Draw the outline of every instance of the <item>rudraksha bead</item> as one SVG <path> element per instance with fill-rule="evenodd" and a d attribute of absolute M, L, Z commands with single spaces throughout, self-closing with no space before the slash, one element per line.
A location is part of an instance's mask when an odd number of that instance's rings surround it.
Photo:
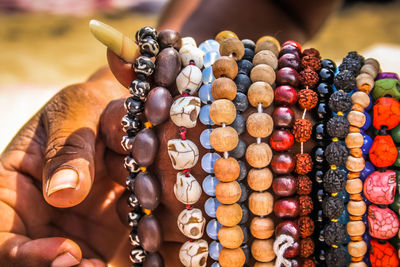
<path fill-rule="evenodd" d="M 328 192 L 329 193 L 335 193 L 339 192 L 345 188 L 346 182 L 346 177 L 345 173 L 338 169 L 329 169 L 325 174 L 323 179 L 324 185 L 324 190 Z"/>
<path fill-rule="evenodd" d="M 297 174 L 304 175 L 308 173 L 312 170 L 313 162 L 311 157 L 310 154 L 306 153 L 302 153 L 304 154 L 296 154 L 296 168 L 295 170 Z"/>
<path fill-rule="evenodd" d="M 329 106 L 332 111 L 336 113 L 340 111 L 344 113 L 345 113 L 351 110 L 352 106 L 352 102 L 351 97 L 348 93 L 341 91 L 337 91 L 330 96 L 329 102 Z"/>
<path fill-rule="evenodd" d="M 330 246 L 335 245 L 337 246 L 343 244 L 346 238 L 346 234 L 347 234 L 345 225 L 344 225 L 339 222 L 330 222 L 324 229 L 324 239 L 326 243 Z"/>
<path fill-rule="evenodd" d="M 312 189 L 312 182 L 310 178 L 308 176 L 304 175 L 299 175 L 297 178 L 297 193 L 300 195 L 306 195 L 311 193 Z"/>
<path fill-rule="evenodd" d="M 349 127 L 350 125 L 346 117 L 342 116 L 335 116 L 330 119 L 327 124 L 327 128 L 328 134 L 332 137 L 337 137 L 341 139 L 346 137 L 349 131 Z"/>
<path fill-rule="evenodd" d="M 310 68 L 306 68 L 299 73 L 300 77 L 301 78 L 299 78 L 302 85 L 306 87 L 314 88 L 314 86 L 318 83 L 319 77 L 318 73 L 314 71 L 314 70 Z"/>
<path fill-rule="evenodd" d="M 322 208 L 325 216 L 329 218 L 330 219 L 336 219 L 340 217 L 342 215 L 345 208 L 345 206 L 343 200 L 337 197 L 334 197 L 330 196 L 326 198 L 325 198 L 322 204 Z"/>
<path fill-rule="evenodd" d="M 338 142 L 332 142 L 326 147 L 324 155 L 329 164 L 332 165 L 340 166 L 345 164 L 348 156 L 349 155 L 348 151 L 345 146 Z"/>
<path fill-rule="evenodd" d="M 294 125 L 293 124 L 293 129 L 292 131 L 295 138 L 296 142 L 300 142 L 299 143 L 308 141 L 310 139 L 312 131 L 312 126 L 311 122 L 305 119 L 296 119 Z"/>
<path fill-rule="evenodd" d="M 318 101 L 318 96 L 316 92 L 310 89 L 303 89 L 299 91 L 298 96 L 298 102 L 299 106 L 303 109 L 311 110 L 312 109 L 317 105 Z"/>

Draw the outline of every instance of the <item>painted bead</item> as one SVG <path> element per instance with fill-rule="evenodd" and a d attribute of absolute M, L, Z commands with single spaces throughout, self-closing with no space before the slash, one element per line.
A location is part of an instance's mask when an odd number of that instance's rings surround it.
<path fill-rule="evenodd" d="M 213 173 L 214 171 L 214 166 L 216 161 L 221 157 L 219 154 L 215 153 L 208 152 L 202 157 L 201 161 L 201 165 L 203 170 L 208 173 Z"/>
<path fill-rule="evenodd" d="M 213 219 L 209 221 L 206 227 L 206 231 L 208 236 L 212 239 L 214 240 L 218 239 L 218 233 L 219 229 L 223 226 L 215 219 Z"/>
<path fill-rule="evenodd" d="M 274 99 L 276 105 L 281 106 L 285 106 L 283 105 L 290 106 L 295 105 L 297 102 L 297 96 L 298 98 L 297 92 L 292 86 L 288 85 L 280 85 L 282 86 L 278 86 L 275 90 L 275 94 Z"/>
<path fill-rule="evenodd" d="M 197 163 L 199 156 L 199 152 L 197 146 L 193 142 L 189 140 L 172 139 L 168 141 L 168 153 L 173 165 L 174 169 L 178 170 L 182 170 L 192 168 Z"/>
<path fill-rule="evenodd" d="M 373 126 L 377 129 L 381 129 L 385 125 L 389 131 L 398 125 L 400 118 L 400 103 L 396 99 L 389 97 L 380 97 L 375 103 L 373 110 Z"/>
<path fill-rule="evenodd" d="M 191 63 L 198 67 L 200 69 L 202 69 L 203 65 L 203 59 L 204 53 L 201 49 L 191 45 L 184 45 L 180 48 L 179 52 L 182 61 L 182 65 L 185 67 L 191 64 Z"/>
<path fill-rule="evenodd" d="M 153 163 L 159 146 L 158 147 L 159 142 L 157 137 L 153 130 L 145 128 L 138 133 L 133 140 L 132 145 L 132 157 L 139 166 L 143 166 L 145 167 L 149 166 Z"/>
<path fill-rule="evenodd" d="M 133 66 L 136 73 L 139 73 L 148 76 L 154 73 L 155 65 L 151 58 L 150 58 L 146 56 L 139 56 L 135 61 Z"/>
<path fill-rule="evenodd" d="M 199 239 L 201 240 L 196 240 L 192 242 L 188 241 L 183 244 L 180 249 L 179 256 L 181 263 L 186 267 L 205 267 L 207 263 L 208 251 L 208 244 L 205 240 Z"/>
<path fill-rule="evenodd" d="M 226 205 L 222 204 L 218 206 L 216 214 L 216 217 L 219 223 L 225 226 L 230 227 L 234 226 L 238 224 L 239 224 L 243 217 L 243 211 L 241 207 L 241 206 L 236 203 L 228 205 Z"/>
<path fill-rule="evenodd" d="M 370 201 L 375 204 L 391 204 L 394 200 L 395 195 L 396 191 L 396 172 L 389 170 L 388 171 L 382 172 L 377 171 L 368 176 L 364 183 L 364 194 L 368 199 Z"/>
<path fill-rule="evenodd" d="M 372 90 L 372 95 L 374 99 L 377 99 L 388 95 L 398 100 L 400 100 L 400 94 L 399 89 L 400 85 L 400 81 L 396 79 L 380 79 L 375 82 L 375 86 L 373 92 Z"/>
<path fill-rule="evenodd" d="M 174 82 L 181 69 L 181 60 L 178 52 L 173 48 L 166 48 L 161 51 L 156 58 L 154 76 L 154 81 L 157 85 L 167 87 L 171 86 Z"/>
<path fill-rule="evenodd" d="M 176 85 L 178 90 L 182 95 L 187 89 L 190 95 L 195 94 L 201 85 L 202 81 L 202 74 L 201 70 L 197 67 L 193 65 L 188 65 L 180 72 L 176 79 Z"/>
<path fill-rule="evenodd" d="M 144 110 L 144 103 L 141 99 L 145 99 L 147 97 L 148 91 L 147 92 L 143 92 L 144 97 L 140 97 L 142 98 L 140 99 L 136 99 L 135 97 L 128 97 L 125 101 L 124 106 L 130 115 L 137 115 L 142 114 L 142 113 Z"/>
<path fill-rule="evenodd" d="M 204 205 L 204 209 L 207 215 L 212 218 L 215 218 L 216 216 L 217 209 L 220 204 L 221 204 L 216 198 L 212 197 L 211 197 L 207 199 Z"/>
<path fill-rule="evenodd" d="M 216 177 L 212 175 L 209 175 L 203 180 L 202 185 L 203 191 L 209 196 L 215 196 L 215 190 L 216 186 L 219 181 Z"/>
<path fill-rule="evenodd" d="M 228 126 L 226 127 L 214 128 L 210 136 L 210 142 L 212 146 L 216 151 L 221 152 L 230 151 L 234 149 L 237 145 L 239 141 L 239 138 L 237 133 L 232 127 Z"/>
<path fill-rule="evenodd" d="M 375 205 L 370 205 L 368 209 L 368 218 L 369 232 L 372 237 L 379 239 L 389 239 L 395 236 L 399 229 L 399 222 L 396 214 L 392 210 L 388 208 L 383 208 L 385 209 L 380 208 Z"/>
<path fill-rule="evenodd" d="M 154 125 L 158 125 L 162 123 L 168 119 L 172 102 L 172 97 L 170 93 L 166 88 L 162 87 L 157 87 L 152 89 L 148 95 L 145 106 L 144 113 L 148 121 L 149 121 Z"/>
<path fill-rule="evenodd" d="M 198 115 L 199 117 L 200 107 L 200 99 L 197 97 L 181 97 L 176 99 L 172 105 L 170 109 L 170 115 L 171 119 L 178 128 L 182 126 L 188 128 L 192 128 L 196 126 L 197 120 Z"/>
<path fill-rule="evenodd" d="M 390 135 L 377 135 L 374 140 L 371 148 L 369 152 L 369 156 L 372 163 L 377 167 L 386 167 L 390 166 L 396 161 L 398 152 L 393 140 Z"/>
<path fill-rule="evenodd" d="M 202 124 L 207 125 L 214 125 L 214 123 L 211 119 L 209 113 L 210 108 L 210 104 L 209 104 L 202 106 L 200 110 L 199 118 Z"/>
<path fill-rule="evenodd" d="M 136 196 L 142 208 L 153 210 L 157 208 L 160 202 L 161 196 L 161 187 L 158 180 L 154 176 L 148 172 L 140 172 L 136 177 L 133 185 L 134 189 L 134 193 Z"/>
<path fill-rule="evenodd" d="M 177 172 L 176 182 L 174 186 L 174 193 L 176 197 L 180 202 L 184 204 L 189 205 L 196 203 L 199 199 L 201 195 L 202 191 L 201 187 L 197 180 L 190 174 L 186 174 L 182 172 Z"/>
<path fill-rule="evenodd" d="M 206 221 L 202 214 L 202 210 L 195 208 L 190 210 L 186 209 L 181 212 L 178 217 L 177 220 L 178 229 L 187 237 L 193 239 L 197 239 L 201 238 L 204 232 L 204 229 Z"/>
<path fill-rule="evenodd" d="M 397 252 L 395 248 L 389 243 L 388 242 L 384 243 L 381 243 L 377 240 L 372 239 L 374 240 L 371 240 L 370 259 L 372 266 L 377 267 L 394 267 L 399 266 L 399 260 L 397 256 Z"/>
<path fill-rule="evenodd" d="M 292 134 L 289 130 L 285 129 L 281 130 L 275 130 L 272 134 L 269 140 L 272 149 L 276 150 L 277 151 L 283 151 L 288 150 L 293 146 L 294 142 L 294 138 Z"/>
<path fill-rule="evenodd" d="M 155 252 L 158 251 L 162 243 L 162 231 L 161 226 L 157 219 L 154 215 L 150 214 L 152 215 L 146 215 L 141 218 L 138 224 L 138 235 L 140 242 L 141 246 L 147 251 L 151 252 Z"/>

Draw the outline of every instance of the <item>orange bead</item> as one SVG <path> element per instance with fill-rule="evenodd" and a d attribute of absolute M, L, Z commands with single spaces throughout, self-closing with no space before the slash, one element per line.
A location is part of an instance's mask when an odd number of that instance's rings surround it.
<path fill-rule="evenodd" d="M 396 161 L 398 154 L 397 148 L 396 147 L 391 136 L 389 135 L 377 135 L 374 140 L 371 148 L 369 152 L 369 156 L 372 163 L 377 167 L 386 167 L 390 166 Z M 396 119 L 391 119 L 394 120 Z"/>
<path fill-rule="evenodd" d="M 388 130 L 392 129 L 397 126 L 400 121 L 400 103 L 395 99 L 391 97 L 380 97 L 375 103 L 373 110 L 373 125 L 376 129 L 380 129 L 384 126 L 386 126 Z"/>
<path fill-rule="evenodd" d="M 216 36 L 215 39 L 215 40 L 220 43 L 223 40 L 229 38 L 234 38 L 238 39 L 238 37 L 234 32 L 227 30 L 219 32 Z"/>

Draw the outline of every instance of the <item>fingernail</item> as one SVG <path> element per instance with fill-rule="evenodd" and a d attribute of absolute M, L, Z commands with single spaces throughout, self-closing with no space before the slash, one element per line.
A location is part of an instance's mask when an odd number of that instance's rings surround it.
<path fill-rule="evenodd" d="M 68 252 L 59 256 L 52 262 L 51 267 L 68 267 L 73 266 L 79 264 L 79 261 L 73 256 Z"/>
<path fill-rule="evenodd" d="M 78 172 L 72 169 L 60 169 L 55 172 L 50 178 L 47 185 L 47 196 L 49 196 L 54 193 L 61 190 L 68 189 L 74 189 L 77 187 L 79 180 Z"/>
<path fill-rule="evenodd" d="M 136 58 L 137 58 L 138 54 L 138 48 L 136 44 L 129 38 L 114 28 L 106 24 L 96 20 L 91 20 L 89 24 L 89 28 L 96 39 L 97 39 L 106 46 L 118 56 L 125 60 L 126 62 L 133 63 Z"/>

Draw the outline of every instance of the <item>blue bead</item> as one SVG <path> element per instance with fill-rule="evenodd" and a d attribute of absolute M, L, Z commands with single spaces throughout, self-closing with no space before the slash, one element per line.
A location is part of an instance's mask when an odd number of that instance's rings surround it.
<path fill-rule="evenodd" d="M 203 181 L 202 185 L 203 189 L 204 192 L 209 196 L 215 197 L 215 190 L 216 186 L 219 182 L 219 181 L 216 177 L 212 175 L 208 175 Z"/>
<path fill-rule="evenodd" d="M 205 68 L 208 67 L 212 66 L 216 60 L 220 57 L 220 54 L 218 50 L 214 51 L 210 51 L 205 54 L 203 58 L 203 64 Z"/>
<path fill-rule="evenodd" d="M 375 171 L 375 167 L 374 166 L 370 161 L 366 161 L 365 164 L 365 166 L 363 170 L 361 171 L 360 176 L 361 180 L 364 182 L 367 177 Z"/>
<path fill-rule="evenodd" d="M 343 190 L 339 192 L 338 191 L 337 197 L 342 199 L 345 202 L 343 203 L 347 203 L 349 201 L 350 197 L 348 192 L 344 190 Z"/>
<path fill-rule="evenodd" d="M 221 267 L 219 263 L 218 262 L 214 262 L 211 266 L 212 267 Z"/>
<path fill-rule="evenodd" d="M 209 115 L 210 105 L 211 104 L 208 104 L 201 107 L 199 117 L 200 121 L 205 125 L 214 125 L 214 124 L 211 119 Z"/>
<path fill-rule="evenodd" d="M 219 205 L 221 204 L 216 198 L 210 197 L 211 198 L 207 199 L 204 205 L 205 211 L 208 216 L 212 218 L 215 218 L 216 216 L 216 211 Z"/>
<path fill-rule="evenodd" d="M 215 79 L 214 75 L 213 74 L 212 66 L 205 68 L 202 72 L 202 81 L 204 84 L 208 84 L 213 82 Z"/>
<path fill-rule="evenodd" d="M 371 126 L 372 120 L 371 122 L 371 117 L 368 112 L 365 112 L 364 110 L 364 114 L 366 118 L 366 120 L 364 124 L 361 128 L 362 130 L 366 130 Z"/>
<path fill-rule="evenodd" d="M 211 239 L 216 240 L 218 239 L 218 232 L 222 226 L 216 219 L 211 219 L 207 225 L 206 230 L 207 234 Z"/>
<path fill-rule="evenodd" d="M 342 214 L 338 219 L 338 221 L 342 224 L 346 225 L 349 221 L 350 220 L 348 211 L 345 209 Z"/>
<path fill-rule="evenodd" d="M 202 157 L 201 164 L 203 170 L 208 173 L 213 173 L 213 170 L 215 162 L 221 157 L 219 154 L 215 153 L 209 153 L 211 152 L 207 153 Z"/>
<path fill-rule="evenodd" d="M 214 241 L 210 243 L 209 248 L 209 254 L 212 259 L 218 261 L 219 255 L 220 252 L 223 247 L 222 246 L 219 242 L 215 241 Z"/>
<path fill-rule="evenodd" d="M 361 147 L 363 154 L 367 155 L 368 154 L 370 149 L 371 149 L 373 142 L 372 138 L 368 135 L 366 134 L 362 134 L 363 136 L 364 142 L 362 147 Z"/>
<path fill-rule="evenodd" d="M 212 129 L 206 129 L 201 133 L 200 138 L 200 142 L 203 147 L 207 149 L 212 149 L 212 147 L 210 143 L 210 135 L 212 131 Z"/>
<path fill-rule="evenodd" d="M 367 108 L 365 108 L 365 111 L 369 111 L 372 107 L 373 103 L 373 99 L 371 95 L 369 95 L 370 101 L 370 102 Z"/>
<path fill-rule="evenodd" d="M 219 51 L 219 48 L 220 46 L 218 42 L 212 39 L 210 39 L 201 43 L 198 48 L 199 48 L 205 53 L 212 51 Z"/>
<path fill-rule="evenodd" d="M 209 104 L 209 103 L 214 101 L 214 100 L 211 93 L 211 84 L 205 84 L 201 86 L 198 93 L 200 100 L 205 104 Z"/>

